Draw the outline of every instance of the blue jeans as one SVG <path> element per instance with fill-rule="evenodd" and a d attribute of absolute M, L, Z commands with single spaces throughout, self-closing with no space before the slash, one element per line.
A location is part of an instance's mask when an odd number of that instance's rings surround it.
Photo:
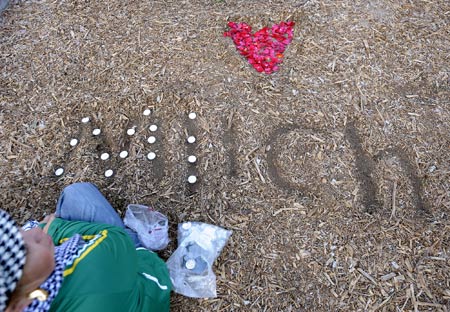
<path fill-rule="evenodd" d="M 133 230 L 126 228 L 121 218 L 107 200 L 101 193 L 94 184 L 85 182 L 75 183 L 65 187 L 58 200 L 56 210 L 56 217 L 71 221 L 82 221 L 109 224 L 123 228 L 129 235 L 136 247 L 141 247 L 142 245 L 137 235 Z"/>

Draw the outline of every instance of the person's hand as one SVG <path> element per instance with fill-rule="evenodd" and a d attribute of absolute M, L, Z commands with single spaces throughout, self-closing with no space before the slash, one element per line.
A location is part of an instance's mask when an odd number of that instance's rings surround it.
<path fill-rule="evenodd" d="M 54 213 L 49 215 L 48 215 L 40 222 L 42 223 L 46 223 L 45 227 L 43 229 L 44 232 L 47 233 L 48 233 L 48 230 L 50 225 L 53 221 L 55 219 L 55 215 Z"/>

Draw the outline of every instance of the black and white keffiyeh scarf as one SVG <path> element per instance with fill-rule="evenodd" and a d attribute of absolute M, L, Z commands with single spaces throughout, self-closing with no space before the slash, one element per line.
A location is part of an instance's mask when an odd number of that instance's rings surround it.
<path fill-rule="evenodd" d="M 0 311 L 4 311 L 7 307 L 7 303 L 18 282 L 22 275 L 24 265 L 26 261 L 26 250 L 22 236 L 16 223 L 6 211 L 0 209 Z"/>
<path fill-rule="evenodd" d="M 63 281 L 63 273 L 66 266 L 72 264 L 80 249 L 85 243 L 80 234 L 76 234 L 62 244 L 55 247 L 55 269 L 46 281 L 40 285 L 40 289 L 46 290 L 48 294 L 47 300 L 41 301 L 35 299 L 28 307 L 24 309 L 24 312 L 45 312 L 50 310 L 50 306 L 57 295 Z M 38 221 L 30 221 L 22 227 L 24 230 L 28 230 L 39 225 Z"/>

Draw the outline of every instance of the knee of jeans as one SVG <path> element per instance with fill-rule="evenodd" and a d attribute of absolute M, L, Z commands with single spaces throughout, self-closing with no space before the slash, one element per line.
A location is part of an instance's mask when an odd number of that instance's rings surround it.
<path fill-rule="evenodd" d="M 62 194 L 64 194 L 64 196 L 69 196 L 73 195 L 78 194 L 88 188 L 93 188 L 91 187 L 97 188 L 92 183 L 88 182 L 76 182 L 65 187 L 63 190 Z"/>

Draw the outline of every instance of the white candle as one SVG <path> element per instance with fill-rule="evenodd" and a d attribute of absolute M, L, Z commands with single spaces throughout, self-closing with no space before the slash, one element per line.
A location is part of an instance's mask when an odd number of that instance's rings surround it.
<path fill-rule="evenodd" d="M 185 267 L 190 270 L 194 269 L 196 265 L 196 261 L 193 259 L 189 259 L 187 262 L 186 260 Z"/>
<path fill-rule="evenodd" d="M 188 158 L 188 162 L 191 163 L 195 163 L 197 159 L 196 156 L 192 155 L 191 154 Z"/>
<path fill-rule="evenodd" d="M 106 178 L 107 177 L 111 177 L 113 174 L 114 173 L 113 170 L 109 169 L 107 170 L 106 170 L 104 174 Z"/>
<path fill-rule="evenodd" d="M 107 153 L 102 153 L 101 155 L 101 159 L 104 160 L 105 160 L 109 159 L 110 155 Z"/>
<path fill-rule="evenodd" d="M 72 147 L 76 146 L 78 144 L 78 140 L 74 138 L 75 139 L 71 139 L 70 144 Z"/>
<path fill-rule="evenodd" d="M 60 176 L 64 173 L 64 169 L 63 168 L 59 168 L 55 170 L 55 174 L 56 176 Z"/>
<path fill-rule="evenodd" d="M 197 139 L 193 136 L 189 136 L 187 139 L 188 143 L 192 143 L 191 144 L 195 142 L 196 140 Z"/>

